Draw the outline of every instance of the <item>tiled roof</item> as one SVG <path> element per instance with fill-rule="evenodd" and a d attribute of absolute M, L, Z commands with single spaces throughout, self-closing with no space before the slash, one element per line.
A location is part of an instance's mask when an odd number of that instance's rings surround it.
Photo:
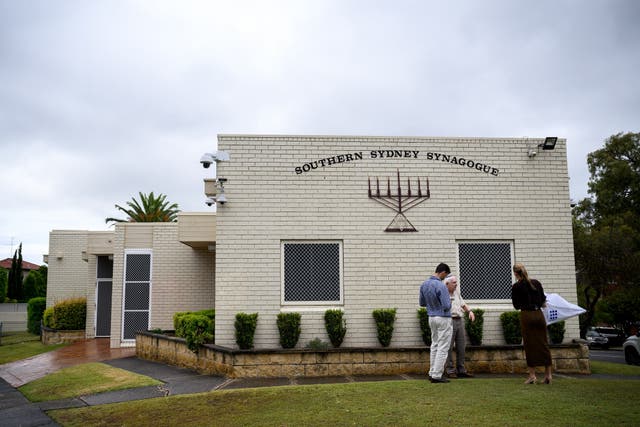
<path fill-rule="evenodd" d="M 41 266 L 27 261 L 22 260 L 22 270 L 28 271 L 33 270 L 38 270 Z M 12 264 L 12 258 L 6 258 L 0 261 L 0 266 L 1 268 L 10 269 Z"/>

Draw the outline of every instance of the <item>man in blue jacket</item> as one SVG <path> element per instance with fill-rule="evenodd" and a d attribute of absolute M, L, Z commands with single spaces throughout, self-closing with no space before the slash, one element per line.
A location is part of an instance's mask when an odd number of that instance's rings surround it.
<path fill-rule="evenodd" d="M 429 318 L 429 325 L 431 329 L 431 333 L 432 343 L 430 349 L 430 361 L 429 378 L 432 383 L 446 383 L 450 381 L 442 376 L 447 358 L 452 336 L 451 298 L 447 288 L 442 281 L 450 272 L 450 268 L 447 264 L 441 263 L 436 268 L 435 273 L 421 285 L 419 301 L 421 307 L 426 307 Z"/>

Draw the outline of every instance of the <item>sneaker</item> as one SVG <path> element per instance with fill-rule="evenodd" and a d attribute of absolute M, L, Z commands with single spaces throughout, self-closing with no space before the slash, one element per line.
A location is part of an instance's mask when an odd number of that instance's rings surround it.
<path fill-rule="evenodd" d="M 444 378 L 431 378 L 430 382 L 431 381 L 433 383 L 449 383 L 450 381 L 448 379 Z"/>
<path fill-rule="evenodd" d="M 454 379 L 458 377 L 458 375 L 454 372 L 448 372 L 444 375 L 446 375 L 446 377 Z"/>
<path fill-rule="evenodd" d="M 475 376 L 471 374 L 466 372 L 461 372 L 463 373 L 457 373 L 457 377 L 460 378 L 472 378 Z"/>

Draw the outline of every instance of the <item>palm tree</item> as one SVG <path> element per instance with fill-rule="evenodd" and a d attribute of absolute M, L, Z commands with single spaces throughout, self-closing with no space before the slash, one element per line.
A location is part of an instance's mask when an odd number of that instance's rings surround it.
<path fill-rule="evenodd" d="M 141 204 L 133 196 L 131 201 L 126 202 L 128 209 L 117 204 L 114 207 L 128 215 L 128 219 L 108 218 L 104 219 L 106 223 L 131 222 L 173 222 L 177 221 L 177 215 L 179 211 L 177 203 L 170 204 L 165 200 L 166 196 L 160 193 L 157 198 L 152 191 L 147 195 L 139 192 Z"/>

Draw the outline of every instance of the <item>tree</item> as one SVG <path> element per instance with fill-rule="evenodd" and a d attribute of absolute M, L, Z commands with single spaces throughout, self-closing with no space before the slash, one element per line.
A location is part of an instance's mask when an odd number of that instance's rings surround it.
<path fill-rule="evenodd" d="M 31 270 L 25 279 L 23 284 L 23 288 L 24 300 L 28 301 L 33 298 L 40 297 L 46 297 L 46 285 L 44 280 L 41 274 L 38 270 Z"/>
<path fill-rule="evenodd" d="M 591 176 L 589 182 L 589 193 L 594 197 L 581 200 L 572 210 L 573 218 L 574 250 L 576 260 L 579 301 L 588 310 L 581 318 L 581 336 L 585 334 L 587 327 L 593 323 L 597 310 L 617 310 L 623 307 L 618 301 L 625 295 L 635 295 L 640 285 L 640 133 L 619 133 L 607 139 L 603 148 L 590 153 L 587 160 Z M 612 312 L 607 315 L 617 323 L 620 318 L 619 313 Z M 637 317 L 637 311 L 624 309 L 627 314 Z M 637 318 L 626 321 L 640 320 Z"/>
<path fill-rule="evenodd" d="M 1 303 L 5 302 L 6 296 L 7 298 L 8 277 L 8 273 L 6 269 L 2 268 L 0 268 L 0 303 Z"/>
<path fill-rule="evenodd" d="M 602 299 L 633 286 L 640 269 L 640 253 L 634 250 L 633 234 L 628 226 L 621 224 L 614 224 L 610 226 L 592 227 L 586 227 L 574 219 L 574 251 L 577 270 L 578 294 L 580 304 L 588 311 L 581 318 L 581 336 L 585 334 L 588 326 L 592 325 L 598 304 Z"/>
<path fill-rule="evenodd" d="M 38 270 L 42 277 L 44 282 L 45 292 L 46 290 L 48 275 L 48 267 L 45 265 L 41 265 Z"/>
<path fill-rule="evenodd" d="M 22 260 L 22 243 L 20 243 L 19 248 L 14 253 L 11 268 L 9 272 L 7 298 L 11 300 L 21 301 L 23 298 L 23 291 Z"/>
<path fill-rule="evenodd" d="M 595 196 L 593 204 L 594 225 L 599 225 L 609 222 L 613 219 L 622 220 L 631 227 L 636 233 L 640 232 L 640 133 L 620 133 L 607 139 L 604 147 L 589 154 L 587 160 L 591 176 L 589 182 L 589 193 Z M 637 244 L 640 236 L 636 236 Z"/>
<path fill-rule="evenodd" d="M 179 211 L 177 203 L 170 204 L 166 199 L 166 196 L 162 194 L 156 197 L 153 192 L 146 195 L 140 192 L 139 193 L 141 204 L 133 196 L 132 201 L 126 201 L 128 208 L 123 207 L 117 204 L 114 206 L 119 210 L 123 212 L 128 216 L 127 219 L 109 218 L 104 219 L 106 223 L 133 222 L 175 222 Z"/>

